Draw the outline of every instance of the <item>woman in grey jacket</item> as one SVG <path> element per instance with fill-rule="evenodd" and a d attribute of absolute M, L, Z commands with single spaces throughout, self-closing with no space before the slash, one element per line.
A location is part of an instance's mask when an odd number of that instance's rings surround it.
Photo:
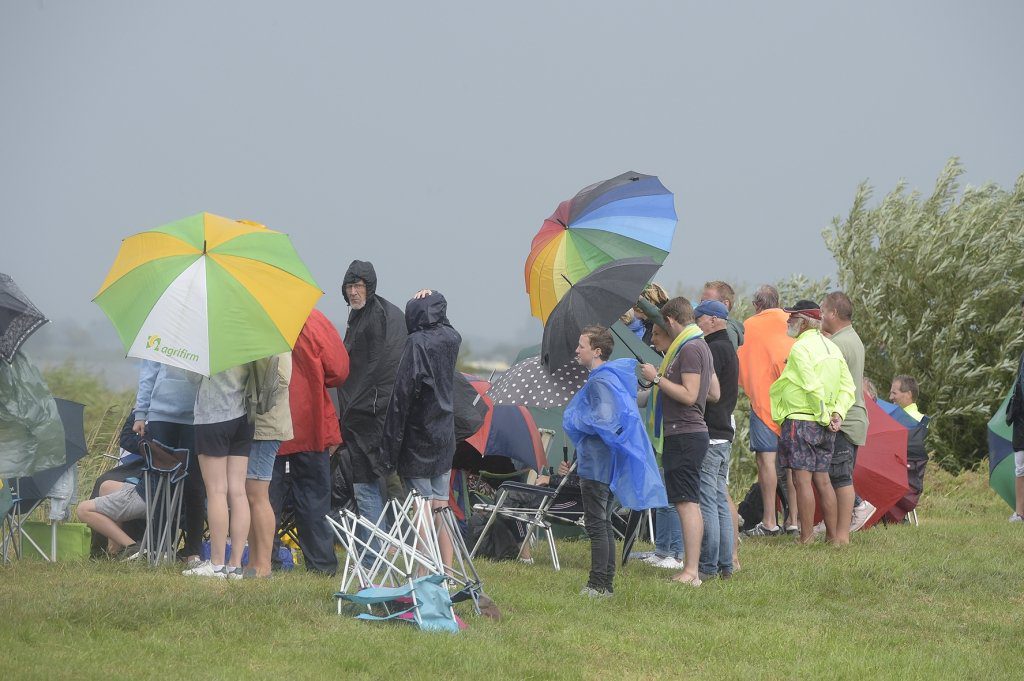
<path fill-rule="evenodd" d="M 185 575 L 237 579 L 242 579 L 241 560 L 250 525 L 249 505 L 244 488 L 254 428 L 248 414 L 247 391 L 251 364 L 246 364 L 216 374 L 201 381 L 195 406 L 196 448 L 207 492 L 207 510 L 211 550 L 210 559 L 184 571 Z M 226 542 L 229 529 L 233 548 L 230 558 L 226 559 Z"/>

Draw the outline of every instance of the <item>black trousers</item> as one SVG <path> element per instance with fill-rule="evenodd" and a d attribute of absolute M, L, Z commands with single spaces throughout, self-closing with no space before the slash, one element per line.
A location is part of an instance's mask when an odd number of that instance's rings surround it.
<path fill-rule="evenodd" d="M 584 516 L 585 529 L 591 544 L 591 568 L 588 582 L 588 586 L 596 590 L 613 591 L 613 582 L 616 564 L 616 546 L 614 532 L 611 518 L 613 509 L 614 498 L 607 484 L 581 478 L 580 483 Z"/>
<path fill-rule="evenodd" d="M 278 527 L 287 501 L 291 502 L 298 533 L 298 542 L 304 558 L 307 570 L 332 575 L 336 573 L 338 566 L 337 556 L 334 549 L 334 536 L 325 517 L 331 510 L 331 476 L 329 452 L 301 452 L 277 457 L 269 493 Z M 286 465 L 289 470 L 285 473 Z"/>
<path fill-rule="evenodd" d="M 151 421 L 146 424 L 146 439 L 155 440 L 169 447 L 189 449 L 190 453 L 188 467 L 188 474 L 184 481 L 185 487 L 183 491 L 182 504 L 185 516 L 184 526 L 185 543 L 180 555 L 187 556 L 197 556 L 201 554 L 202 543 L 206 522 L 206 491 L 197 455 L 195 451 L 195 430 L 193 425 Z"/>

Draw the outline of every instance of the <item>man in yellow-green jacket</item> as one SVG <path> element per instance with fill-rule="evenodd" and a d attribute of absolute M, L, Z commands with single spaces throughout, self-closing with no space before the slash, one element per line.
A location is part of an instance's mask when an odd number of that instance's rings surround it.
<path fill-rule="evenodd" d="M 855 385 L 841 350 L 821 333 L 821 311 L 816 303 L 803 299 L 784 311 L 789 313 L 788 327 L 789 335 L 797 339 L 788 357 L 785 368 L 770 389 L 772 419 L 781 426 L 778 457 L 783 467 L 792 469 L 798 502 L 800 529 L 799 543 L 810 543 L 813 539 L 815 505 L 814 490 L 817 490 L 828 537 L 834 537 L 837 520 L 836 496 L 830 482 L 829 471 L 835 438 L 848 411 L 855 401 Z"/>

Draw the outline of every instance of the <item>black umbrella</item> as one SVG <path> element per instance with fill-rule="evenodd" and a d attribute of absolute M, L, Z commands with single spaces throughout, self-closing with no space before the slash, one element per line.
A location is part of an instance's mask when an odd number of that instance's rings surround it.
<path fill-rule="evenodd" d="M 14 355 L 29 336 L 41 326 L 49 321 L 24 294 L 9 275 L 0 273 L 0 356 L 10 365 L 13 361 Z"/>
<path fill-rule="evenodd" d="M 661 266 L 652 259 L 646 257 L 620 259 L 601 266 L 576 283 L 570 282 L 570 288 L 549 315 L 544 328 L 541 356 L 546 367 L 561 367 L 574 358 L 578 340 L 583 329 L 591 325 L 611 326 L 618 318 L 635 304 L 640 294 Z"/>
<path fill-rule="evenodd" d="M 542 364 L 539 357 L 531 357 L 517 363 L 499 377 L 494 380 L 488 393 L 495 404 L 514 404 L 528 407 L 549 408 L 560 408 L 565 406 L 584 384 L 589 374 L 588 370 L 573 361 L 559 368 L 553 372 L 549 372 Z"/>
<path fill-rule="evenodd" d="M 84 432 L 84 404 L 56 398 L 57 409 L 65 432 L 66 460 L 62 465 L 38 471 L 31 476 L 18 478 L 19 494 L 23 501 L 33 501 L 44 498 L 64 472 L 87 454 L 86 440 Z"/>

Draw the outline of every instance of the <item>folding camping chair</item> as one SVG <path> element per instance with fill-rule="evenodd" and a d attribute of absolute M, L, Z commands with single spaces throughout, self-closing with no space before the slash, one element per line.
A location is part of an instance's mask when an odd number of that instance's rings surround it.
<path fill-rule="evenodd" d="M 341 584 L 335 596 L 339 599 L 338 610 L 340 615 L 342 597 L 351 593 L 356 584 L 360 590 L 372 587 L 399 587 L 411 584 L 416 578 L 432 574 L 441 576 L 452 593 L 452 602 L 472 599 L 476 613 L 480 614 L 480 602 L 484 595 L 481 581 L 450 507 L 432 510 L 430 502 L 413 490 L 404 500 L 390 499 L 385 505 L 383 513 L 391 516 L 390 528 L 386 530 L 349 509 L 341 509 L 336 516 L 325 516 L 338 540 L 345 549 L 346 555 Z M 442 562 L 438 532 L 446 532 L 453 547 L 452 566 L 446 567 Z M 360 537 L 359 528 L 365 531 L 365 538 Z M 435 525 L 435 516 L 441 521 Z"/>
<path fill-rule="evenodd" d="M 477 551 L 496 520 L 500 517 L 523 523 L 527 528 L 526 535 L 517 554 L 517 559 L 521 557 L 526 547 L 533 546 L 537 531 L 543 532 L 548 543 L 553 566 L 556 571 L 560 570 L 560 564 L 552 530 L 552 521 L 582 525 L 582 513 L 571 514 L 578 517 L 569 518 L 566 514 L 554 514 L 551 509 L 556 497 L 576 468 L 575 460 L 569 469 L 569 475 L 564 476 L 555 489 L 515 482 L 505 482 L 498 489 L 498 495 L 494 504 L 477 504 L 473 506 L 474 510 L 484 511 L 490 514 L 488 519 L 469 557 L 475 557 Z M 540 500 L 536 507 L 512 506 L 507 504 L 510 493 L 524 494 Z"/>
<path fill-rule="evenodd" d="M 143 473 L 142 489 L 146 504 L 146 528 L 140 551 L 151 566 L 175 562 L 179 545 L 182 498 L 190 453 L 188 449 L 172 449 L 155 440 L 142 441 L 142 452 L 146 463 Z"/>
<path fill-rule="evenodd" d="M 24 555 L 24 542 L 27 541 L 43 559 L 49 562 L 56 562 L 56 524 L 52 525 L 54 534 L 51 538 L 51 551 L 49 555 L 29 534 L 25 528 L 26 520 L 42 502 L 45 498 L 37 498 L 29 500 L 23 499 L 20 493 L 21 482 L 18 478 L 6 481 L 5 488 L 9 490 L 11 497 L 0 527 L 0 555 L 3 563 L 11 562 L 11 551 L 19 561 Z"/>

